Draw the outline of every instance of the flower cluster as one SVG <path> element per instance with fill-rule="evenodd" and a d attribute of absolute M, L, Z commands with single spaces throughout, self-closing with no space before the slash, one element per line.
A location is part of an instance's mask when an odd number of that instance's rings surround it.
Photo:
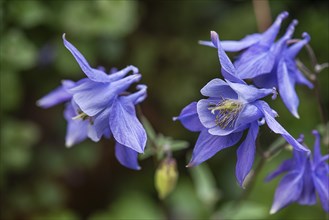
<path fill-rule="evenodd" d="M 181 112 L 179 116 L 174 118 L 182 123 L 184 127 L 191 131 L 200 133 L 188 166 L 195 166 L 207 160 L 223 149 L 240 143 L 237 152 L 236 177 L 240 186 L 244 186 L 244 182 L 253 165 L 256 148 L 255 144 L 260 125 L 266 124 L 275 133 L 279 134 L 293 147 L 294 155 L 293 159 L 285 162 L 273 173 L 266 179 L 269 180 L 281 173 L 287 171 L 288 173 L 282 180 L 276 192 L 271 214 L 290 203 L 297 202 L 310 205 L 315 203 L 315 190 L 317 191 L 323 205 L 324 210 L 328 211 L 329 199 L 329 184 L 328 180 L 329 166 L 325 162 L 329 157 L 328 155 L 321 157 L 319 135 L 316 131 L 316 141 L 313 160 L 310 156 L 310 151 L 301 141 L 294 138 L 275 120 L 277 114 L 262 98 L 272 94 L 272 99 L 276 98 L 277 90 L 286 106 L 295 117 L 299 117 L 297 110 L 299 102 L 295 89 L 295 84 L 304 84 L 310 88 L 314 87 L 298 69 L 295 60 L 300 50 L 310 41 L 310 37 L 307 33 L 303 33 L 303 39 L 291 39 L 298 20 L 293 20 L 282 37 L 275 41 L 282 22 L 288 16 L 288 12 L 282 12 L 276 19 L 272 26 L 262 34 L 252 34 L 239 41 L 220 41 L 217 33 L 211 30 L 211 41 L 200 41 L 200 43 L 217 49 L 222 73 L 224 80 L 217 78 L 212 80 L 201 89 L 201 94 L 207 98 L 189 104 Z M 233 64 L 228 57 L 225 51 L 233 52 L 242 51 Z M 249 78 L 254 84 L 248 85 L 244 80 Z M 247 131 L 244 140 L 241 140 L 245 131 Z"/>
<path fill-rule="evenodd" d="M 236 61 L 234 63 L 237 70 L 237 75 L 242 79 L 253 79 L 254 84 L 260 88 L 278 88 L 281 97 L 284 103 L 289 110 L 295 117 L 299 118 L 298 111 L 299 100 L 295 90 L 295 84 L 302 84 L 308 86 L 309 88 L 313 88 L 312 83 L 306 79 L 296 66 L 295 58 L 304 45 L 310 41 L 310 37 L 307 33 L 303 33 L 303 38 L 296 43 L 289 46 L 289 42 L 292 38 L 297 21 L 298 20 L 293 20 L 282 37 L 276 41 L 275 40 L 279 32 L 282 21 L 287 18 L 288 12 L 280 13 L 273 24 L 268 30 L 261 34 L 254 34 L 247 36 L 239 41 L 222 41 L 223 50 L 232 52 L 243 51 Z M 200 41 L 200 43 L 207 46 L 216 47 L 212 42 L 206 41 Z"/>
<path fill-rule="evenodd" d="M 329 212 L 329 166 L 325 161 L 329 159 L 329 154 L 324 156 L 321 155 L 320 138 L 318 131 L 314 130 L 315 140 L 313 158 L 311 154 L 293 150 L 293 158 L 284 161 L 277 169 L 267 176 L 266 180 L 269 181 L 271 180 L 280 174 L 286 172 L 286 175 L 282 179 L 275 193 L 274 201 L 270 213 L 275 213 L 280 209 L 293 202 L 297 202 L 302 205 L 312 205 L 316 203 L 316 193 L 317 191 L 323 208 L 327 212 Z M 303 136 L 298 140 L 303 144 Z"/>
<path fill-rule="evenodd" d="M 116 141 L 115 150 L 116 157 L 121 164 L 132 169 L 140 169 L 137 159 L 138 153 L 143 153 L 146 143 L 147 136 L 143 127 L 136 115 L 135 105 L 141 103 L 146 97 L 146 85 L 140 84 L 136 86 L 137 91 L 133 93 L 126 91 L 133 83 L 137 83 L 141 78 L 137 68 L 133 66 L 129 66 L 119 71 L 114 69 L 107 75 L 102 67 L 96 69 L 91 67 L 81 53 L 69 42 L 65 38 L 65 33 L 63 39 L 65 47 L 69 50 L 76 60 L 82 70 L 87 77 L 75 82 L 68 80 L 63 80 L 62 85 L 39 100 L 37 103 L 40 107 L 48 108 L 61 103 L 66 103 L 65 107 L 64 116 L 67 121 L 66 146 L 69 147 L 82 141 L 89 138 L 97 143 L 102 137 L 109 138 L 113 136 Z M 128 75 L 130 71 L 132 74 Z"/>
<path fill-rule="evenodd" d="M 309 151 L 294 139 L 275 119 L 277 113 L 269 107 L 267 103 L 261 99 L 266 96 L 271 95 L 275 98 L 277 90 L 264 88 L 259 89 L 251 85 L 247 85 L 239 76 L 237 68 L 232 63 L 226 54 L 221 44 L 217 32 L 211 31 L 212 44 L 218 49 L 218 54 L 221 66 L 221 71 L 226 80 L 216 79 L 211 80 L 206 86 L 201 89 L 201 94 L 210 98 L 202 99 L 197 102 L 193 102 L 184 108 L 178 117 L 173 119 L 180 120 L 188 130 L 201 132 L 193 152 L 192 158 L 188 166 L 195 166 L 214 156 L 217 152 L 225 148 L 235 145 L 242 137 L 245 130 L 248 130 L 248 134 L 237 150 L 237 155 L 236 176 L 239 184 L 242 186 L 245 179 L 252 167 L 255 155 L 255 142 L 258 134 L 259 126 L 266 123 L 273 132 L 280 134 L 293 146 L 300 151 Z"/>

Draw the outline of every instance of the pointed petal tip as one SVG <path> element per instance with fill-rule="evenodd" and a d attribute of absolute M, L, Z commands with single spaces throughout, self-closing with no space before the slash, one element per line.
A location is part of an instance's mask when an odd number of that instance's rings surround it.
<path fill-rule="evenodd" d="M 194 164 L 190 162 L 191 163 L 189 163 L 184 167 L 189 168 L 190 168 L 194 166 Z"/>
<path fill-rule="evenodd" d="M 289 15 L 290 14 L 286 11 L 281 12 L 278 16 L 278 18 L 284 19 L 288 17 Z"/>
<path fill-rule="evenodd" d="M 311 39 L 310 35 L 306 32 L 304 32 L 303 31 L 302 36 L 305 40 L 309 42 Z"/>
<path fill-rule="evenodd" d="M 319 135 L 319 132 L 316 130 L 312 130 L 312 134 L 315 135 Z"/>
<path fill-rule="evenodd" d="M 178 117 L 172 117 L 173 122 L 174 121 L 178 120 Z"/>
<path fill-rule="evenodd" d="M 275 214 L 278 210 L 277 210 L 272 207 L 269 213 L 269 214 L 273 215 L 271 214 Z"/>

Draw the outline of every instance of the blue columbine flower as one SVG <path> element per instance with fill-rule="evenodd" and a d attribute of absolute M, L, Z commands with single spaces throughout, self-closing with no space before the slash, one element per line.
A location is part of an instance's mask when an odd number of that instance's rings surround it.
<path fill-rule="evenodd" d="M 318 193 L 323 209 L 327 212 L 329 212 L 329 165 L 325 161 L 329 159 L 329 155 L 321 156 L 320 139 L 320 134 L 314 129 L 315 140 L 313 158 L 310 153 L 293 150 L 293 158 L 286 160 L 273 172 L 267 176 L 266 181 L 270 181 L 271 180 L 280 174 L 285 172 L 286 174 L 281 180 L 275 193 L 274 200 L 270 213 L 273 214 L 291 203 L 296 202 L 302 205 L 314 205 L 316 202 L 316 192 Z M 303 143 L 303 136 L 298 140 Z"/>
<path fill-rule="evenodd" d="M 313 88 L 313 84 L 308 80 L 304 76 L 298 69 L 295 59 L 297 55 L 304 46 L 306 44 L 310 41 L 310 37 L 307 33 L 303 33 L 303 39 L 296 43 L 288 47 L 287 43 L 283 45 L 282 54 L 277 60 L 277 63 L 274 67 L 271 73 L 262 75 L 255 77 L 253 81 L 256 86 L 263 88 L 268 88 L 277 87 L 279 91 L 281 97 L 284 103 L 292 114 L 297 118 L 299 118 L 298 111 L 299 99 L 295 90 L 295 84 L 300 84 L 308 86 L 311 90 Z"/>
<path fill-rule="evenodd" d="M 266 102 L 259 99 L 271 94 L 275 94 L 275 90 L 271 89 L 259 89 L 247 84 L 237 76 L 237 71 L 229 59 L 221 46 L 217 33 L 212 31 L 211 36 L 212 42 L 218 50 L 218 54 L 222 69 L 221 72 L 227 80 L 215 79 L 211 80 L 206 86 L 201 89 L 201 94 L 208 97 L 207 99 L 202 99 L 197 102 L 193 102 L 184 108 L 178 117 L 173 120 L 180 120 L 184 127 L 192 131 L 200 132 L 200 135 L 196 143 L 189 166 L 195 166 L 214 156 L 218 151 L 236 144 L 241 138 L 245 130 L 248 130 L 248 134 L 237 150 L 237 155 L 236 176 L 239 184 L 242 185 L 253 164 L 255 153 L 255 142 L 260 125 L 266 122 L 272 131 L 281 135 L 298 150 L 303 151 L 309 151 L 300 144 L 275 120 L 276 112 L 270 108 Z"/>
<path fill-rule="evenodd" d="M 297 24 L 297 20 L 293 20 L 287 29 L 286 33 L 276 43 L 275 41 L 281 26 L 282 21 L 288 16 L 288 12 L 283 12 L 278 15 L 275 21 L 269 29 L 263 33 L 250 35 L 239 41 L 223 41 L 222 44 L 224 50 L 234 52 L 244 50 L 234 63 L 240 79 L 252 79 L 255 85 L 261 88 L 270 88 L 274 87 L 278 88 L 281 97 L 284 103 L 292 114 L 296 117 L 300 118 L 297 111 L 299 103 L 298 97 L 295 90 L 295 84 L 303 84 L 313 89 L 313 85 L 301 74 L 296 65 L 295 60 L 296 56 L 303 46 L 309 42 L 311 37 L 306 33 L 303 34 L 304 39 L 297 43 L 289 47 L 288 46 L 288 42 L 291 38 Z M 200 41 L 201 44 L 208 46 L 215 47 L 213 43 L 209 41 Z"/>
<path fill-rule="evenodd" d="M 139 91 L 132 93 L 125 92 L 133 83 L 140 81 L 141 76 L 135 66 L 129 66 L 119 71 L 112 70 L 110 74 L 106 74 L 103 68 L 96 69 L 91 67 L 81 53 L 69 42 L 65 38 L 63 34 L 63 40 L 66 47 L 72 54 L 87 77 L 82 79 L 77 82 L 67 81 L 63 81 L 62 85 L 38 101 L 37 105 L 47 108 L 66 101 L 64 116 L 68 123 L 66 139 L 66 144 L 68 147 L 78 143 L 84 140 L 88 137 L 94 141 L 99 141 L 103 135 L 108 139 L 113 135 L 116 141 L 115 150 L 116 156 L 121 164 L 133 169 L 140 169 L 137 159 L 138 153 L 143 153 L 146 143 L 146 133 L 136 114 L 135 106 L 144 100 L 147 96 L 146 92 L 147 86 L 140 84 L 135 88 Z M 126 75 L 132 70 L 133 74 L 128 76 Z"/>

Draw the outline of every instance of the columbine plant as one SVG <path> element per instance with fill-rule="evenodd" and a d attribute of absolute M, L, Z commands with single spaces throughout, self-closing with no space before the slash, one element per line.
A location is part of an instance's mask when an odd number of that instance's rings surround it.
<path fill-rule="evenodd" d="M 248 134 L 237 150 L 237 155 L 236 176 L 239 184 L 242 186 L 247 175 L 251 170 L 255 155 L 255 142 L 258 134 L 259 126 L 266 122 L 270 129 L 274 132 L 282 135 L 297 151 L 309 151 L 305 147 L 298 143 L 275 119 L 277 115 L 275 111 L 270 108 L 267 103 L 259 99 L 272 94 L 275 96 L 277 92 L 273 89 L 257 89 L 256 87 L 248 85 L 238 77 L 238 72 L 227 56 L 222 47 L 217 33 L 212 31 L 211 34 L 212 43 L 218 50 L 218 54 L 223 73 L 226 77 L 226 81 L 219 79 L 212 79 L 206 86 L 201 89 L 201 94 L 210 98 L 202 99 L 197 102 L 193 102 L 183 109 L 181 113 L 175 120 L 180 120 L 185 127 L 192 131 L 201 131 L 200 135 L 196 143 L 191 160 L 188 166 L 194 166 L 199 164 L 215 155 L 218 151 L 236 144 L 241 138 L 244 131 L 248 129 Z"/>
<path fill-rule="evenodd" d="M 115 150 L 116 157 L 122 165 L 132 169 L 140 169 L 137 159 L 138 153 L 143 153 L 146 143 L 146 133 L 136 114 L 135 106 L 144 100 L 147 96 L 146 91 L 147 87 L 141 83 L 136 86 L 138 91 L 134 93 L 130 93 L 126 91 L 132 84 L 138 82 L 141 78 L 137 68 L 133 66 L 129 66 L 119 71 L 114 71 L 107 75 L 102 68 L 96 69 L 91 67 L 81 53 L 69 42 L 65 39 L 65 35 L 63 35 L 64 46 L 70 51 L 87 77 L 75 82 L 67 80 L 62 81 L 62 85 L 38 101 L 37 104 L 41 107 L 48 108 L 61 103 L 66 103 L 64 116 L 68 124 L 66 138 L 66 146 L 69 147 L 82 141 L 88 137 L 92 140 L 96 142 L 100 140 L 102 136 L 109 138 L 113 135 L 116 141 Z M 127 76 L 130 71 L 133 74 Z"/>
<path fill-rule="evenodd" d="M 277 16 L 276 20 L 268 30 L 261 34 L 253 34 L 246 37 L 239 41 L 223 41 L 222 46 L 225 51 L 235 52 L 244 50 L 234 63 L 236 67 L 239 78 L 244 79 L 253 79 L 254 84 L 259 88 L 278 88 L 281 97 L 284 103 L 289 110 L 295 117 L 299 118 L 298 110 L 299 100 L 295 88 L 295 84 L 302 84 L 308 86 L 309 88 L 313 88 L 312 83 L 306 79 L 296 66 L 295 58 L 304 45 L 310 41 L 310 36 L 306 33 L 303 34 L 303 39 L 296 43 L 289 46 L 288 45 L 292 38 L 295 28 L 297 24 L 297 20 L 293 20 L 287 29 L 286 33 L 279 40 L 275 42 L 277 36 L 281 26 L 282 21 L 287 18 L 288 14 L 287 12 L 283 12 Z M 200 41 L 200 44 L 213 47 L 217 47 L 212 42 L 206 41 Z"/>
<path fill-rule="evenodd" d="M 329 154 L 323 156 L 321 155 L 320 138 L 318 131 L 314 130 L 315 140 L 313 158 L 311 154 L 294 150 L 293 153 L 293 158 L 284 161 L 277 169 L 267 176 L 266 181 L 269 181 L 282 173 L 286 173 L 280 182 L 276 191 L 273 204 L 270 213 L 275 213 L 282 208 L 294 202 L 296 202 L 302 205 L 312 205 L 316 204 L 316 192 L 318 193 L 323 209 L 327 212 L 329 212 L 329 166 L 325 161 L 329 159 Z M 299 140 L 302 144 L 304 140 L 303 136 Z"/>

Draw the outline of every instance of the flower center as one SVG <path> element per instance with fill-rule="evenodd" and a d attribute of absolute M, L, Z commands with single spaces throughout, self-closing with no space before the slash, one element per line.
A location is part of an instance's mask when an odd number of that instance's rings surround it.
<path fill-rule="evenodd" d="M 237 100 L 229 99 L 223 99 L 223 100 L 216 104 L 210 103 L 208 107 L 208 110 L 210 110 L 212 114 L 216 115 L 215 123 L 223 129 L 227 127 L 233 127 L 237 118 L 239 113 L 241 112 L 243 105 L 242 103 Z"/>
<path fill-rule="evenodd" d="M 88 116 L 87 114 L 80 110 L 77 112 L 80 113 L 71 119 L 75 120 L 82 119 L 83 121 L 88 119 L 90 124 L 93 125 L 93 121 L 92 117 Z"/>

